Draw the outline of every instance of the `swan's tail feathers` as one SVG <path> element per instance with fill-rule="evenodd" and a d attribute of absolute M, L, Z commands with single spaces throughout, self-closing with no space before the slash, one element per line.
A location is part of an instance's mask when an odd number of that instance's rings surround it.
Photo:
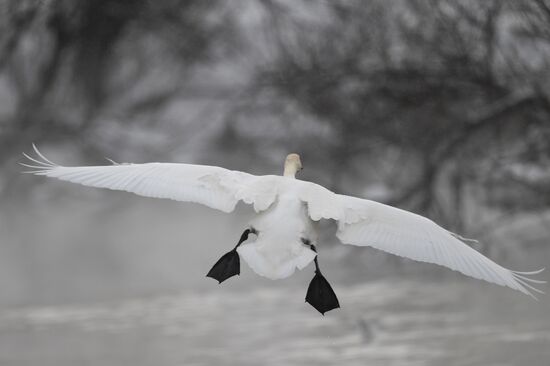
<path fill-rule="evenodd" d="M 521 286 L 524 291 L 521 291 L 533 297 L 535 300 L 539 300 L 537 298 L 531 291 L 535 292 L 539 294 L 545 294 L 543 291 L 533 286 L 539 284 L 544 284 L 548 282 L 544 280 L 537 280 L 526 276 L 530 276 L 538 274 L 544 271 L 546 269 L 541 267 L 541 269 L 534 271 L 527 272 L 511 271 L 514 278 Z"/>
<path fill-rule="evenodd" d="M 22 154 L 28 161 L 18 163 L 22 166 L 32 169 L 32 170 L 23 171 L 23 173 L 28 173 L 33 174 L 42 175 L 55 168 L 59 166 L 48 159 L 43 155 L 33 143 L 33 149 L 37 157 L 33 157 L 28 154 L 24 152 Z"/>

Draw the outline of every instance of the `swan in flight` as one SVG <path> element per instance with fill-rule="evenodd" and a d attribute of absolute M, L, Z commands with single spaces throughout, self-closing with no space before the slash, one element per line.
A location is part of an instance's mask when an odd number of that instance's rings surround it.
<path fill-rule="evenodd" d="M 121 164 L 111 161 L 114 165 L 69 167 L 60 166 L 50 161 L 33 145 L 36 157 L 24 154 L 30 162 L 21 164 L 31 169 L 31 173 L 89 186 L 131 192 L 143 196 L 199 203 L 228 213 L 233 211 L 239 201 L 252 205 L 256 215 L 247 226 L 234 249 L 222 256 L 206 275 L 221 282 L 240 273 L 240 257 L 258 274 L 271 279 L 282 279 L 291 276 L 297 268 L 301 270 L 314 261 L 315 272 L 306 294 L 306 301 L 322 313 L 339 307 L 339 302 L 329 283 L 320 271 L 317 259 L 317 222 L 322 219 L 333 219 L 339 224 L 336 235 L 342 243 L 360 246 L 370 246 L 389 253 L 419 261 L 441 265 L 471 277 L 511 288 L 534 297 L 531 291 L 543 293 L 532 285 L 546 282 L 528 277 L 543 271 L 519 272 L 504 268 L 464 243 L 463 238 L 446 230 L 427 218 L 413 213 L 369 200 L 337 194 L 315 183 L 296 179 L 296 174 L 302 170 L 300 155 L 293 153 L 286 156 L 283 175 L 270 175 L 258 176 L 214 166 L 170 163 Z"/>

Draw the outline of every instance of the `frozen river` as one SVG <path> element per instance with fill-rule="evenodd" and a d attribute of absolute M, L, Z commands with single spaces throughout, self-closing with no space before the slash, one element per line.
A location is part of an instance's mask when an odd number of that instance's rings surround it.
<path fill-rule="evenodd" d="M 0 365 L 14 366 L 125 365 L 139 366 L 198 365 L 405 365 L 513 365 L 548 366 L 550 362 L 550 301 L 544 297 L 537 302 L 512 291 L 474 281 L 447 281 L 422 283 L 395 279 L 356 285 L 334 284 L 343 308 L 329 313 L 323 317 L 302 301 L 304 288 L 233 289 L 220 286 L 211 291 L 92 304 L 23 308 L 6 308 L 0 312 Z"/>

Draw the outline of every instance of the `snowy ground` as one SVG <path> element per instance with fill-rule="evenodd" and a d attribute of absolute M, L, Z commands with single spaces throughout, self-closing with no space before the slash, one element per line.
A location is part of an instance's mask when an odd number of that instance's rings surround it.
<path fill-rule="evenodd" d="M 305 288 L 288 288 L 274 287 L 250 290 L 219 286 L 212 291 L 192 292 L 171 296 L 144 298 L 99 304 L 5 309 L 0 311 L 0 364 L 13 366 L 126 365 L 186 365 L 349 365 L 513 365 L 548 366 L 550 361 L 550 300 L 545 298 L 538 302 L 512 291 L 474 281 L 446 281 L 422 283 L 395 278 L 361 285 L 333 284 L 344 308 L 328 313 L 323 317 L 303 302 Z"/>

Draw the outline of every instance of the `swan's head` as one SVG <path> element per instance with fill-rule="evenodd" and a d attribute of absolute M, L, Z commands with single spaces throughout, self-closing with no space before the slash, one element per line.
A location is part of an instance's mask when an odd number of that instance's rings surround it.
<path fill-rule="evenodd" d="M 303 169 L 300 157 L 299 155 L 295 153 L 290 153 L 292 154 L 287 155 L 285 162 L 284 169 L 284 176 L 289 176 L 294 177 L 296 173 Z"/>

